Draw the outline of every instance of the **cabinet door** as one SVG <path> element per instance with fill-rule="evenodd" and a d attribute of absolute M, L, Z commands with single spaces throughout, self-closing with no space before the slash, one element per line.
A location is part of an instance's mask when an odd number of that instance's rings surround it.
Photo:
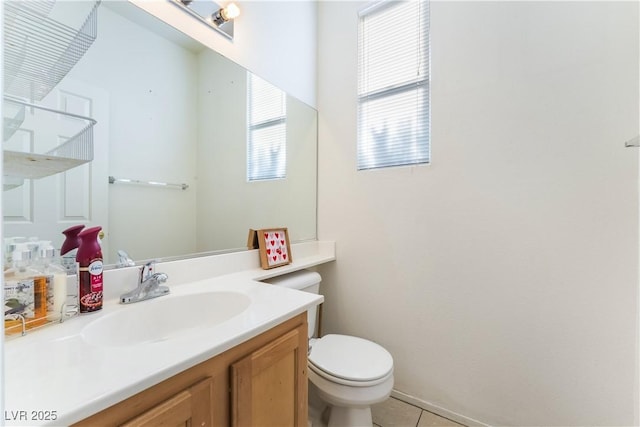
<path fill-rule="evenodd" d="M 306 325 L 301 325 L 231 365 L 231 380 L 232 396 L 231 409 L 232 427 L 283 426 L 307 426 L 307 334 Z"/>
<path fill-rule="evenodd" d="M 122 425 L 124 427 L 149 427 L 172 426 L 199 427 L 212 426 L 212 412 L 211 407 L 212 381 L 211 377 L 201 381 L 160 404 L 152 408 Z"/>

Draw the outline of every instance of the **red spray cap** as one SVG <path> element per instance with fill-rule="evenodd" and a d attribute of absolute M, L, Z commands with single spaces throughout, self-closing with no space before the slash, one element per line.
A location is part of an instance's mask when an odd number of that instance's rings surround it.
<path fill-rule="evenodd" d="M 84 225 L 77 225 L 69 228 L 63 231 L 62 233 L 66 238 L 60 250 L 60 254 L 63 255 L 72 250 L 79 247 L 80 241 L 78 235 L 84 227 Z"/>
<path fill-rule="evenodd" d="M 101 248 L 98 239 L 98 235 L 102 228 L 101 226 L 97 226 L 85 229 L 78 234 L 78 236 L 80 243 L 76 257 L 77 262 L 82 262 L 94 257 L 99 254 L 101 257 Z"/>

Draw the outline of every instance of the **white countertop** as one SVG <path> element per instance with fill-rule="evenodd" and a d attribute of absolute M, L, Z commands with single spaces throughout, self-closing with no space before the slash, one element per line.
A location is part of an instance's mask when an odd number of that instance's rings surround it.
<path fill-rule="evenodd" d="M 116 299 L 106 300 L 102 311 L 82 315 L 5 342 L 4 367 L 4 421 L 6 425 L 68 425 L 81 420 L 264 332 L 322 302 L 322 296 L 266 284 L 256 281 L 330 261 L 336 258 L 333 245 L 324 243 L 329 251 L 299 247 L 298 254 L 293 244 L 294 263 L 276 269 L 264 270 L 254 266 L 235 272 L 183 283 L 178 278 L 172 283 L 171 274 L 167 284 L 171 289 L 170 295 L 129 305 L 119 305 Z M 99 346 L 88 343 L 83 337 L 83 329 L 91 323 L 120 310 L 134 310 L 141 305 L 162 299 L 174 298 L 193 293 L 227 291 L 244 294 L 252 300 L 245 310 L 220 324 L 189 329 L 183 334 L 163 341 L 125 346 Z M 50 420 L 38 419 L 48 415 Z M 162 266 L 156 271 L 163 271 Z"/>

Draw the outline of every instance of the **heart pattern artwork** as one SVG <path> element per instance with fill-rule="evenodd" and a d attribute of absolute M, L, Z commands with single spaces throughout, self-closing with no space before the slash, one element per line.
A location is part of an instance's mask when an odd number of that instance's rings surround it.
<path fill-rule="evenodd" d="M 286 234 L 281 230 L 277 231 L 264 231 L 262 237 L 264 240 L 268 265 L 271 266 L 289 262 L 289 258 L 290 256 L 287 250 Z"/>

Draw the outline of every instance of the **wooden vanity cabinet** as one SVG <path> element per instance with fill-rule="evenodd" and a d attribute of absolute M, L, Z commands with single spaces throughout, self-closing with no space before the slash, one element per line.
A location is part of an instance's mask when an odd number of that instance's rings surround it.
<path fill-rule="evenodd" d="M 307 320 L 305 312 L 223 353 L 178 374 L 150 388 L 81 421 L 73 426 L 121 426 L 132 427 L 170 425 L 201 427 L 216 426 L 250 427 L 259 426 L 307 426 Z"/>

